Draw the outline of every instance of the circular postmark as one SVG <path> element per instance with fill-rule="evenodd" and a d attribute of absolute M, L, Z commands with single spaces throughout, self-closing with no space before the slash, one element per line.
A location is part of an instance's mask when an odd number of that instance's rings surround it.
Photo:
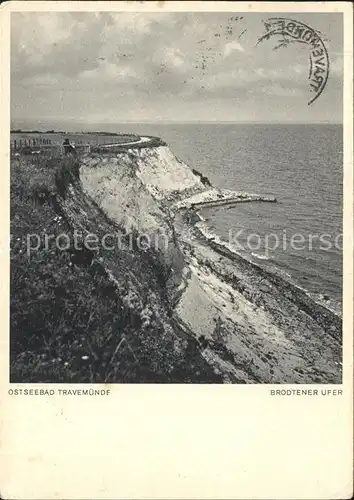
<path fill-rule="evenodd" d="M 329 58 L 327 49 L 322 39 L 317 31 L 300 21 L 286 18 L 274 17 L 263 21 L 266 32 L 258 40 L 257 44 L 274 36 L 281 36 L 282 38 L 279 43 L 275 48 L 285 47 L 291 43 L 300 43 L 308 45 L 309 49 L 309 75 L 308 77 L 310 89 L 314 96 L 309 100 L 308 105 L 311 105 L 322 93 L 327 83 L 329 75 Z"/>

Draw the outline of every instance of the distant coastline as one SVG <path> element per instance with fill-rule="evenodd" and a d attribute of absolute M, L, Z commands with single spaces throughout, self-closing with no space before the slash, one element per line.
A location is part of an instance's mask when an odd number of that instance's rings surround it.
<path fill-rule="evenodd" d="M 101 131 L 102 132 L 95 131 L 91 131 L 83 132 L 85 131 L 77 132 L 73 132 L 50 130 L 45 131 L 33 130 L 12 129 L 11 128 L 10 133 L 25 134 L 58 134 L 81 135 L 79 134 L 86 135 L 101 135 L 114 136 L 118 136 L 127 135 L 122 133 L 107 132 Z"/>

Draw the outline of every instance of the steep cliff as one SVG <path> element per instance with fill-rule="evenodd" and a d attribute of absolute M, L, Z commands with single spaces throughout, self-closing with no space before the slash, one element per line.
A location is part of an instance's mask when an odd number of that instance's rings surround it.
<path fill-rule="evenodd" d="M 195 222 L 199 220 L 193 206 L 193 201 L 232 199 L 236 201 L 250 201 L 253 196 L 213 189 L 206 180 L 176 158 L 165 145 L 148 147 L 110 148 L 92 153 L 81 160 L 79 181 L 69 186 L 65 197 L 58 200 L 61 210 L 73 227 L 100 235 L 115 232 L 128 236 L 133 234 L 135 243 L 131 245 L 120 244 L 109 250 L 101 248 L 96 252 L 95 258 L 105 271 L 128 307 L 142 318 L 135 335 L 141 339 L 151 337 L 151 328 L 158 332 L 161 356 L 151 353 L 150 370 L 160 372 L 173 365 L 173 356 L 183 359 L 183 365 L 188 372 L 188 380 L 193 381 L 192 373 L 195 369 L 195 379 L 236 383 L 290 383 L 341 382 L 341 319 L 314 301 L 298 288 L 248 262 L 214 240 L 208 240 Z M 163 344 L 175 347 L 163 350 Z M 175 381 L 187 378 L 181 374 Z M 149 243 L 140 246 L 142 239 Z"/>
<path fill-rule="evenodd" d="M 145 248 L 144 257 L 152 262 L 158 267 L 168 294 L 175 288 L 179 286 L 185 271 L 184 259 L 176 239 L 173 215 L 170 209 L 172 199 L 178 199 L 205 189 L 199 177 L 193 174 L 191 170 L 176 158 L 166 146 L 124 150 L 118 153 L 107 152 L 87 157 L 82 160 L 80 171 L 80 179 L 84 193 L 90 197 L 114 223 L 120 233 L 133 235 L 133 241 L 143 249 Z"/>

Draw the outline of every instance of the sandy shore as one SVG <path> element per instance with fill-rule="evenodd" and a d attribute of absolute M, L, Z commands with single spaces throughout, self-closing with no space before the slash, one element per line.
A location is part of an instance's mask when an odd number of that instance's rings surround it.
<path fill-rule="evenodd" d="M 341 383 L 341 319 L 331 311 L 316 303 L 304 291 L 281 278 L 266 271 L 207 236 L 197 226 L 183 225 L 182 215 L 176 225 L 181 248 L 191 271 L 175 310 L 175 316 L 186 324 L 197 340 L 204 346 L 203 355 L 224 377 L 225 382 L 261 383 Z"/>

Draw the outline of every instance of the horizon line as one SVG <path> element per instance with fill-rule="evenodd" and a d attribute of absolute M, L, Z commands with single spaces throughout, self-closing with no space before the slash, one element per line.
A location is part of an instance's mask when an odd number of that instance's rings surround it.
<path fill-rule="evenodd" d="M 122 125 L 127 124 L 131 125 L 138 124 L 136 125 L 143 124 L 155 125 L 166 124 L 269 124 L 267 125 L 276 124 L 282 124 L 286 125 L 299 124 L 320 124 L 343 125 L 343 121 L 331 121 L 327 120 L 317 121 L 301 121 L 295 120 L 289 121 L 273 121 L 257 120 L 253 121 L 249 120 L 242 121 L 222 120 L 190 120 L 186 121 L 180 120 L 145 120 L 135 121 L 130 120 L 110 122 L 96 121 L 98 122 L 85 122 L 69 120 L 53 120 L 53 122 L 49 118 L 48 123 L 52 123 L 67 125 L 71 124 L 76 125 L 84 125 L 88 126 L 103 125 Z M 10 123 L 10 129 L 21 128 Z M 16 119 L 16 121 L 25 124 L 27 120 Z M 35 124 L 37 120 L 28 122 L 30 124 Z M 44 123 L 39 119 L 38 121 Z"/>

